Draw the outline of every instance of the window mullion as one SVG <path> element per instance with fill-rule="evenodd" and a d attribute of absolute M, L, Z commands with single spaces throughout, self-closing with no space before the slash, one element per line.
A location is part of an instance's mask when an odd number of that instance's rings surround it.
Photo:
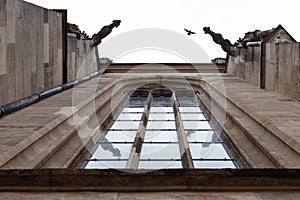
<path fill-rule="evenodd" d="M 194 168 L 193 160 L 192 159 L 191 154 L 188 143 L 186 138 L 184 129 L 179 110 L 178 103 L 174 92 L 172 95 L 173 111 L 174 109 L 174 111 L 177 134 L 179 145 L 180 152 L 181 156 L 182 164 L 183 168 Z"/>
<path fill-rule="evenodd" d="M 133 145 L 128 161 L 126 167 L 128 169 L 138 169 L 140 155 L 142 147 L 143 142 L 145 137 L 145 132 L 148 121 L 149 113 L 151 104 L 152 96 L 150 92 L 147 99 L 147 102 L 141 119 Z"/>

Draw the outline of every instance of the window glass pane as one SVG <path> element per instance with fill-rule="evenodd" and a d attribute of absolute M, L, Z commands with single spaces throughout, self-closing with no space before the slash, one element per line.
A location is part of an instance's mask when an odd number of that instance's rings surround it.
<path fill-rule="evenodd" d="M 143 113 L 144 109 L 144 107 L 140 108 L 137 108 L 125 107 L 122 112 L 133 112 L 134 113 L 139 112 Z"/>
<path fill-rule="evenodd" d="M 181 158 L 178 144 L 143 144 L 143 145 L 141 153 L 141 159 L 149 159 L 147 158 L 154 159 L 171 159 L 171 158 L 175 159 L 179 159 Z"/>
<path fill-rule="evenodd" d="M 151 103 L 151 107 L 168 107 L 168 106 L 172 107 L 172 103 L 171 98 L 170 96 L 166 97 L 168 96 L 154 96 Z"/>
<path fill-rule="evenodd" d="M 179 98 L 181 97 L 178 98 L 177 96 L 177 100 L 180 107 L 193 107 L 197 105 L 198 105 L 198 101 L 196 100 L 195 96 L 190 97 L 184 96 L 183 97 Z"/>
<path fill-rule="evenodd" d="M 194 112 L 198 113 L 201 112 L 200 108 L 198 107 L 179 107 L 179 111 L 182 112 L 187 112 L 196 113 Z"/>
<path fill-rule="evenodd" d="M 181 113 L 181 119 L 184 120 L 207 120 L 203 114 L 201 113 Z"/>
<path fill-rule="evenodd" d="M 167 114 L 169 113 L 150 113 L 149 116 L 149 120 L 175 120 L 174 114 L 173 113 Z"/>
<path fill-rule="evenodd" d="M 149 141 L 156 142 L 178 142 L 177 133 L 176 131 L 146 131 L 145 135 L 144 142 L 151 142 Z"/>
<path fill-rule="evenodd" d="M 150 107 L 150 112 L 173 112 L 173 107 Z"/>
<path fill-rule="evenodd" d="M 198 102 L 196 101 L 178 101 L 179 106 L 182 107 L 195 107 L 193 106 L 198 105 Z"/>
<path fill-rule="evenodd" d="M 152 129 L 158 130 L 169 129 L 176 129 L 175 121 L 148 121 L 147 128 L 147 130 Z"/>
<path fill-rule="evenodd" d="M 143 113 L 120 113 L 120 115 L 114 120 L 141 120 L 142 114 Z"/>
<path fill-rule="evenodd" d="M 180 168 L 182 168 L 181 158 L 177 134 L 174 114 L 171 96 L 153 96 L 152 98 L 145 135 L 140 154 L 140 159 L 138 165 L 138 169 Z M 222 141 L 217 133 L 213 131 L 208 120 L 203 113 L 193 92 L 189 93 L 183 92 L 181 96 L 177 98 L 182 121 L 195 168 L 236 168 L 233 162 L 228 160 L 231 159 L 223 145 Z M 116 117 L 106 135 L 97 143 L 98 145 L 94 153 L 89 156 L 85 163 L 87 164 L 85 168 L 98 168 L 102 169 L 111 168 L 125 168 L 128 161 L 141 119 L 146 106 L 147 96 L 145 90 L 145 96 L 137 96 L 137 93 L 134 93 L 135 96 L 130 97 L 121 113 Z M 139 142 L 135 145 L 141 145 Z M 224 160 L 226 157 L 227 161 Z"/>
<path fill-rule="evenodd" d="M 213 131 L 186 131 L 186 135 L 188 143 L 189 142 L 217 142 L 221 141 L 221 140 L 217 133 Z"/>
<path fill-rule="evenodd" d="M 91 158 L 92 159 L 96 158 L 97 159 L 119 159 L 117 158 L 124 159 L 128 159 L 131 150 L 132 144 L 122 144 L 104 143 L 100 143 L 98 147 L 94 153 L 93 154 Z"/>
<path fill-rule="evenodd" d="M 210 129 L 208 130 L 212 129 L 208 121 L 182 121 L 183 123 L 184 129 L 189 129 L 193 130 L 202 129 Z"/>
<path fill-rule="evenodd" d="M 220 168 L 218 169 L 225 168 L 236 168 L 233 162 L 231 161 L 194 161 L 194 167 L 197 168 Z"/>
<path fill-rule="evenodd" d="M 113 142 L 133 142 L 135 138 L 137 132 L 135 131 L 109 131 L 106 135 L 105 137 L 108 141 Z M 102 141 L 103 143 L 103 140 Z"/>
<path fill-rule="evenodd" d="M 127 163 L 127 161 L 120 161 L 117 160 L 113 161 L 89 161 L 85 168 L 86 169 L 104 169 L 115 168 L 113 169 L 120 168 L 125 168 Z"/>
<path fill-rule="evenodd" d="M 126 106 L 131 107 L 145 107 L 147 99 L 147 97 L 145 96 L 131 96 L 128 102 L 128 105 Z"/>
<path fill-rule="evenodd" d="M 182 166 L 181 161 L 140 161 L 139 163 L 139 167 L 137 168 L 142 169 L 158 169 L 165 168 L 163 169 L 174 168 L 182 168 Z"/>
<path fill-rule="evenodd" d="M 133 130 L 138 128 L 140 121 L 115 121 L 111 128 L 111 129 L 120 130 Z"/>
<path fill-rule="evenodd" d="M 225 159 L 230 159 L 229 155 L 227 153 L 222 144 L 205 144 L 207 143 L 201 144 L 192 144 L 190 143 L 189 145 L 191 153 L 193 159 L 198 159 L 202 158 L 207 159 L 222 159 L 227 158 Z"/>

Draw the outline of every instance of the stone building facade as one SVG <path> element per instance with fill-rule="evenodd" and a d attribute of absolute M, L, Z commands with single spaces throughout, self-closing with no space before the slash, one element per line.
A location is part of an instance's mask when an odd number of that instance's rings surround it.
<path fill-rule="evenodd" d="M 270 30 L 249 32 L 245 34 L 245 37 L 238 42 L 237 47 L 239 53 L 237 57 L 229 56 L 227 69 L 229 74 L 240 78 L 255 86 L 271 91 L 299 100 L 299 44 L 280 24 L 278 27 Z"/>
<path fill-rule="evenodd" d="M 91 46 L 92 41 L 88 38 L 77 38 L 72 35 L 67 33 L 67 10 L 49 10 L 32 4 L 22 0 L 1 0 L 0 5 L 0 75 L 0 106 L 4 105 L 18 100 L 39 92 L 53 88 L 64 83 L 72 81 L 92 73 L 98 70 L 99 62 L 99 57 L 97 49 Z"/>
<path fill-rule="evenodd" d="M 227 64 L 227 73 L 222 73 L 224 68 L 211 64 L 151 64 L 139 66 L 135 64 L 114 64 L 107 66 L 106 73 L 32 105 L 0 118 L 0 198 L 15 199 L 52 198 L 63 199 L 202 199 L 296 199 L 300 197 L 300 111 L 299 96 L 295 96 L 294 91 L 298 91 L 299 79 L 294 77 L 299 68 L 299 54 L 296 50 L 298 43 L 280 26 L 262 37 L 259 33 L 249 34 L 242 40 L 238 57 L 229 57 Z M 75 60 L 87 55 L 89 50 L 82 42 L 72 37 L 69 49 L 70 72 L 78 66 Z M 134 132 L 133 141 L 121 140 L 119 136 L 109 142 L 104 139 L 109 131 L 121 131 L 112 128 L 116 122 L 125 125 L 128 134 Z M 160 121 L 172 125 L 159 132 L 167 135 L 157 135 L 159 140 L 146 141 L 147 131 L 154 131 L 147 128 L 148 123 Z M 143 148 L 151 146 L 152 151 L 157 151 L 164 144 L 166 149 L 173 145 L 177 145 L 178 157 L 160 157 L 177 152 L 161 150 L 156 158 L 142 158 Z M 101 160 L 105 162 L 127 162 L 122 168 L 116 168 L 106 165 L 107 169 L 97 166 L 92 169 L 86 169 L 84 163 L 89 162 L 97 162 Z M 90 73 L 99 67 L 97 59 L 93 56 L 85 59 L 92 70 L 85 69 L 84 73 Z M 189 140 L 190 134 L 206 134 L 208 132 L 217 134 L 210 134 L 209 140 Z M 94 147 L 101 147 L 116 159 L 103 159 L 104 151 L 96 157 L 92 157 L 96 151 Z M 171 162 L 171 167 L 146 168 L 155 161 Z M 128 158 L 123 158 L 124 152 L 121 148 L 113 154 L 118 145 L 127 146 L 131 144 Z M 3 0 L 0 4 L 1 15 L 7 10 L 11 2 Z M 116 120 L 119 116 L 130 112 L 134 119 Z M 168 107 L 166 111 L 152 112 L 151 107 Z M 161 140 L 168 135 L 175 134 L 175 141 Z M 204 129 L 195 129 L 196 124 L 210 124 Z M 205 168 L 203 162 L 222 163 Z M 265 76 L 260 63 L 265 59 Z M 134 101 L 138 107 L 132 107 L 127 101 Z M 130 97 L 145 97 L 143 102 Z M 83 46 L 87 51 L 77 54 Z M 97 54 L 96 50 L 91 48 L 92 55 Z M 129 112 L 130 108 L 142 110 Z M 256 35 L 264 38 L 256 41 Z M 163 112 L 165 118 L 158 119 Z M 214 151 L 221 146 L 227 148 Z M 140 168 L 142 161 L 147 164 Z M 134 118 L 139 114 L 139 119 Z"/>

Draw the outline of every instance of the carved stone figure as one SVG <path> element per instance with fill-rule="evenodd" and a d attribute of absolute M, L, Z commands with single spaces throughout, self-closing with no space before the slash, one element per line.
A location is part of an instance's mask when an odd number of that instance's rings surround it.
<path fill-rule="evenodd" d="M 90 39 L 88 35 L 83 31 L 83 32 L 79 29 L 78 25 L 74 24 L 72 24 L 68 23 L 67 26 L 67 31 L 68 33 L 72 33 L 75 34 L 77 39 Z"/>
<path fill-rule="evenodd" d="M 231 44 L 231 43 L 228 39 L 224 39 L 222 35 L 218 33 L 216 33 L 210 30 L 210 27 L 204 27 L 203 29 L 206 35 L 207 34 L 208 34 L 212 36 L 214 42 L 221 45 L 221 48 L 231 56 L 237 57 L 237 51 L 235 46 Z"/>
<path fill-rule="evenodd" d="M 79 39 L 80 39 L 81 32 L 79 28 L 78 29 L 78 25 L 74 24 L 72 24 L 68 23 L 67 26 L 67 32 L 70 33 L 76 34 L 76 38 Z"/>
<path fill-rule="evenodd" d="M 98 46 L 101 42 L 101 40 L 111 33 L 113 28 L 116 27 L 116 28 L 120 25 L 121 21 L 122 20 L 113 20 L 113 22 L 109 25 L 105 26 L 96 34 L 94 34 L 92 38 L 93 42 L 93 46 Z"/>

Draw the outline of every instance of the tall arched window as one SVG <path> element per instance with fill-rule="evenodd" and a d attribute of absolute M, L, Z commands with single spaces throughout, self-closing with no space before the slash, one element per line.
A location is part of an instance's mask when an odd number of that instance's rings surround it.
<path fill-rule="evenodd" d="M 118 115 L 105 132 L 103 136 L 98 142 L 93 151 L 83 163 L 82 168 L 96 168 L 103 169 L 107 168 L 128 169 L 149 169 L 172 168 L 237 168 L 238 164 L 232 157 L 219 135 L 210 124 L 210 122 L 199 105 L 197 98 L 193 92 L 182 91 L 180 92 L 174 92 L 162 86 L 152 86 L 138 89 L 130 96 Z"/>

